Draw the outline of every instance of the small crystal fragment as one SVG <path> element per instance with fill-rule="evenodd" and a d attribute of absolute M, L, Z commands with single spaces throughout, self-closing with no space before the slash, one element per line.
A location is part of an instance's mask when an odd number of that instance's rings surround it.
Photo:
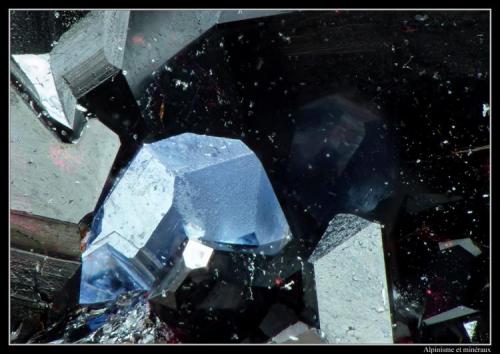
<path fill-rule="evenodd" d="M 439 243 L 439 249 L 442 250 L 450 248 L 455 246 L 459 246 L 461 247 L 471 254 L 476 257 L 480 255 L 482 253 L 479 247 L 476 246 L 473 241 L 469 238 L 465 238 L 463 239 L 459 239 L 442 242 Z"/>
<path fill-rule="evenodd" d="M 469 337 L 469 340 L 472 341 L 475 335 L 476 329 L 478 322 L 477 320 L 473 320 L 473 321 L 466 322 L 463 324 Z"/>
<path fill-rule="evenodd" d="M 312 344 L 327 343 L 321 336 L 318 330 L 314 328 L 309 327 L 304 323 L 299 321 L 283 330 L 273 337 L 270 341 L 271 343 L 282 344 L 289 344 L 293 343 L 302 344 Z"/>
<path fill-rule="evenodd" d="M 439 323 L 449 321 L 457 318 L 467 316 L 479 312 L 466 306 L 461 305 L 454 308 L 439 314 L 423 320 L 423 325 L 430 326 Z"/>

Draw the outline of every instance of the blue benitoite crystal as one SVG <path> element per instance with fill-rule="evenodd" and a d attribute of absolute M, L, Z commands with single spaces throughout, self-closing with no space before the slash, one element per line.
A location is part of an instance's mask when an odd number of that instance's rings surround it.
<path fill-rule="evenodd" d="M 272 255 L 280 251 L 290 237 L 289 227 L 265 171 L 256 155 L 242 142 L 238 140 L 186 133 L 143 146 L 118 179 L 94 218 L 88 247 L 82 257 L 82 276 L 80 294 L 80 303 L 94 303 L 112 299 L 124 291 L 134 289 L 149 290 L 158 277 L 162 269 L 175 263 L 187 239 L 196 240 L 216 250 L 258 253 Z"/>

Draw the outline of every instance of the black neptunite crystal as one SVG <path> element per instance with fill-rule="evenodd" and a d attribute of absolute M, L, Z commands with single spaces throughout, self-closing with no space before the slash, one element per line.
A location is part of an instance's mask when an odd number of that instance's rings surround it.
<path fill-rule="evenodd" d="M 174 293 L 174 301 L 167 299 L 171 294 L 165 294 L 167 301 L 173 305 L 167 306 L 156 301 L 151 302 L 152 309 L 169 325 L 174 325 L 183 335 L 183 342 L 208 343 L 238 343 L 244 340 L 254 343 L 264 342 L 280 331 L 273 331 L 272 326 L 264 331 L 259 327 L 274 304 L 278 303 L 297 315 L 282 319 L 278 327 L 282 329 L 294 323 L 298 319 L 311 325 L 316 325 L 315 318 L 303 309 L 314 311 L 316 309 L 305 303 L 304 290 L 305 276 L 295 269 L 288 272 L 283 271 L 282 278 L 276 275 L 289 264 L 279 264 L 277 270 L 269 270 L 274 264 L 269 267 L 269 256 L 252 256 L 237 253 L 216 251 L 207 268 L 191 272 Z M 266 276 L 259 274 L 268 265 Z M 285 257 L 284 262 L 290 259 Z M 293 284 L 287 287 L 283 285 Z"/>

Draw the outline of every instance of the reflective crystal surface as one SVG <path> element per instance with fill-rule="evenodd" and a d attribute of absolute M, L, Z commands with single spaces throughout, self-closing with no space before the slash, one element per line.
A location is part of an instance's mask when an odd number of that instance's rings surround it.
<path fill-rule="evenodd" d="M 104 344 L 156 344 L 179 343 L 180 341 L 173 328 L 158 318 L 151 310 L 147 300 L 147 295 L 142 291 L 130 291 L 122 294 L 114 300 L 97 305 L 84 306 L 72 311 L 68 317 L 56 323 L 45 331 L 31 339 L 31 343 L 40 343 L 61 344 L 65 343 Z"/>
<path fill-rule="evenodd" d="M 88 303 L 104 301 L 129 288 L 149 289 L 160 271 L 169 261 L 178 262 L 173 258 L 187 239 L 197 240 L 219 250 L 259 253 L 272 255 L 278 253 L 290 237 L 288 225 L 268 178 L 259 160 L 247 146 L 238 140 L 191 134 L 183 134 L 143 146 L 116 182 L 94 219 L 88 248 L 82 256 L 83 264 L 80 303 Z"/>
<path fill-rule="evenodd" d="M 175 260 L 175 264 L 169 269 L 167 274 L 159 279 L 154 286 L 149 297 L 150 301 L 156 302 L 169 307 L 175 308 L 177 307 L 176 296 L 176 291 L 191 273 L 192 271 L 200 269 L 207 268 L 214 252 L 212 248 L 202 244 L 195 240 L 188 240 L 182 252 L 182 256 L 178 259 Z"/>
<path fill-rule="evenodd" d="M 13 59 L 21 71 L 33 85 L 33 96 L 37 97 L 40 103 L 50 117 L 69 128 L 73 128 L 64 114 L 63 108 L 57 92 L 53 76 L 51 71 L 49 59 L 49 54 L 42 54 L 38 55 L 28 54 L 23 55 L 13 55 Z"/>

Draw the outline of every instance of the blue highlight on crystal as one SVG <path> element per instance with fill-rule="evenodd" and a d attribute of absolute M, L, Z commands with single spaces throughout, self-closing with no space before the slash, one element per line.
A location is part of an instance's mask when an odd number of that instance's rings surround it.
<path fill-rule="evenodd" d="M 80 303 L 85 304 L 111 300 L 124 291 L 135 289 L 149 290 L 158 277 L 161 270 L 168 269 L 181 258 L 182 249 L 187 239 L 194 239 L 217 250 L 237 252 L 249 252 L 270 255 L 278 253 L 291 237 L 287 222 L 264 169 L 258 158 L 244 143 L 239 140 L 186 133 L 143 146 L 118 179 L 97 213 L 92 226 L 89 245 L 82 257 L 82 276 L 80 294 Z"/>

